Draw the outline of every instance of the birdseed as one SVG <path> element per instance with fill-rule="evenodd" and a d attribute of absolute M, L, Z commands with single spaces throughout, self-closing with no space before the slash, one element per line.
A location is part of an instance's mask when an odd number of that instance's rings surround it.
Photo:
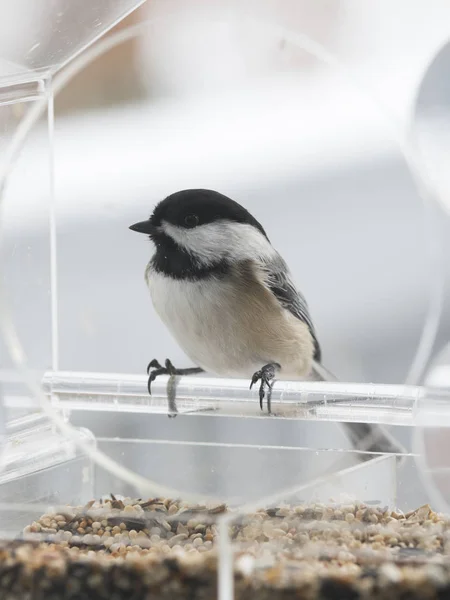
<path fill-rule="evenodd" d="M 361 504 L 305 504 L 270 507 L 243 516 L 222 504 L 216 506 L 192 505 L 176 500 L 156 498 L 143 501 L 111 495 L 110 501 L 92 501 L 83 507 L 68 507 L 57 514 L 46 514 L 26 527 L 18 539 L 0 542 L 0 598 L 7 600 L 119 600 L 178 599 L 209 600 L 217 597 L 218 521 L 225 513 L 229 518 L 228 535 L 232 543 L 235 598 L 249 600 L 283 600 L 293 597 L 306 600 L 378 600 L 386 598 L 439 600 L 450 596 L 450 519 L 425 505 L 407 513 Z"/>

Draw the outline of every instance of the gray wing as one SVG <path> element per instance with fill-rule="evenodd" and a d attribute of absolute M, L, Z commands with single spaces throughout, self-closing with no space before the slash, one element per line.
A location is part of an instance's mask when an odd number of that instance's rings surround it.
<path fill-rule="evenodd" d="M 266 286 L 274 295 L 280 304 L 294 316 L 306 324 L 310 331 L 314 341 L 315 351 L 314 360 L 320 363 L 321 359 L 321 350 L 319 345 L 306 300 L 302 294 L 297 289 L 292 281 L 289 271 L 286 264 L 279 254 L 277 257 L 269 262 L 262 262 L 260 265 L 264 275 L 264 282 Z"/>

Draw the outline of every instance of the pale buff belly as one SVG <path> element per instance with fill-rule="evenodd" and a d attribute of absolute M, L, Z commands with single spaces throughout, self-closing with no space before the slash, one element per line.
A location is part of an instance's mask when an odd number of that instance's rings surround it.
<path fill-rule="evenodd" d="M 150 270 L 147 276 L 147 281 L 155 309 L 179 345 L 195 365 L 217 375 L 235 377 L 249 377 L 266 363 L 276 362 L 281 365 L 280 377 L 295 379 L 307 376 L 311 369 L 313 342 L 307 326 L 277 304 L 268 290 L 261 285 L 251 288 L 246 280 L 243 284 L 239 278 L 209 280 L 206 286 L 204 281 L 185 281 L 175 280 Z"/>

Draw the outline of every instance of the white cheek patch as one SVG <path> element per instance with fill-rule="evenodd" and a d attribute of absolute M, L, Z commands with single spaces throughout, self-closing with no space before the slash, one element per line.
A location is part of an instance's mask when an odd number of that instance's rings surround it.
<path fill-rule="evenodd" d="M 229 244 L 223 227 L 217 227 L 218 223 L 198 226 L 192 229 L 186 229 L 163 221 L 162 226 L 163 231 L 174 240 L 177 244 L 196 257 L 201 262 L 205 264 L 210 264 L 224 258 L 224 253 L 227 252 Z"/>
<path fill-rule="evenodd" d="M 262 233 L 251 225 L 223 220 L 198 226 L 192 229 L 186 229 L 166 222 L 162 222 L 162 230 L 178 244 L 204 264 L 209 264 L 226 259 L 233 261 L 237 261 L 256 258 L 267 259 L 277 253 Z"/>

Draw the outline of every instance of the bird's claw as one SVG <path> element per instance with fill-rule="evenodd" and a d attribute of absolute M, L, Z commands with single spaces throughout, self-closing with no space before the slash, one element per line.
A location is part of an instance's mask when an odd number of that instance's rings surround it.
<path fill-rule="evenodd" d="M 154 380 L 160 375 L 173 375 L 177 373 L 175 368 L 169 359 L 166 359 L 164 368 L 155 358 L 147 365 L 147 374 L 149 375 L 147 387 L 148 389 L 149 395 L 151 395 L 151 385 Z"/>
<path fill-rule="evenodd" d="M 151 360 L 147 367 L 147 369 L 146 371 L 149 376 L 150 374 L 150 369 L 155 368 L 155 369 L 159 369 L 163 367 L 159 363 L 156 359 L 152 359 L 154 360 Z"/>
<path fill-rule="evenodd" d="M 147 387 L 148 389 L 149 395 L 151 395 L 151 385 L 154 380 L 160 375 L 170 375 L 168 376 L 185 375 L 194 374 L 202 372 L 202 369 L 198 367 L 187 368 L 183 369 L 177 369 L 168 358 L 165 360 L 164 367 L 154 358 L 147 366 L 147 374 L 149 375 Z"/>
<path fill-rule="evenodd" d="M 265 395 L 266 388 L 268 389 L 267 396 L 268 411 L 270 414 L 271 410 L 270 403 L 273 384 L 273 381 L 275 377 L 276 371 L 282 367 L 277 363 L 269 363 L 253 374 L 250 385 L 250 389 L 252 389 L 253 385 L 259 381 L 261 381 L 259 391 L 259 395 L 260 409 L 263 410 L 263 402 Z"/>
<path fill-rule="evenodd" d="M 262 375 L 262 371 L 260 370 L 256 372 L 255 372 L 252 377 L 249 389 L 252 389 L 253 385 L 260 379 Z"/>

